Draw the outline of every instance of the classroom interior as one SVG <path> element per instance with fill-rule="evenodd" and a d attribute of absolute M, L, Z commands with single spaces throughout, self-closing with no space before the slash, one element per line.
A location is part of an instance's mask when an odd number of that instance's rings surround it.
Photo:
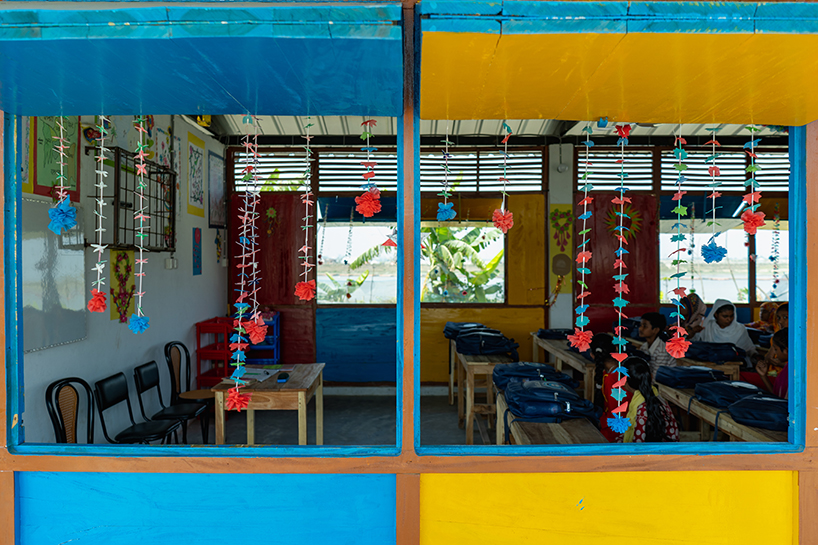
<path fill-rule="evenodd" d="M 442 333 L 447 322 L 478 322 L 515 340 L 520 361 L 550 362 L 573 377 L 580 398 L 594 398 L 593 366 L 570 350 L 564 336 L 547 347 L 537 341 L 537 330 L 572 329 L 580 291 L 576 261 L 584 185 L 595 200 L 590 247 L 602 258 L 592 265 L 588 291 L 602 296 L 586 299 L 590 331 L 612 333 L 618 316 L 609 296 L 617 218 L 609 199 L 625 177 L 628 187 L 630 318 L 658 310 L 672 326 L 678 230 L 684 235 L 688 282 L 709 308 L 717 298 L 735 303 L 737 323 L 758 322 L 762 303 L 789 301 L 789 153 L 786 127 L 760 126 L 752 133 L 740 124 L 675 124 L 548 120 L 422 121 L 420 126 L 418 250 L 415 255 L 401 253 L 398 192 L 400 168 L 398 119 L 389 117 L 330 116 L 302 117 L 234 115 L 145 115 L 141 132 L 131 115 L 107 118 L 104 202 L 108 205 L 99 242 L 97 204 L 99 116 L 64 117 L 70 147 L 64 169 L 79 225 L 58 236 L 46 229 L 60 160 L 53 147 L 59 117 L 20 117 L 20 280 L 25 408 L 21 419 L 25 444 L 60 443 L 59 427 L 76 418 L 68 427 L 78 443 L 88 443 L 89 395 L 81 386 L 67 403 L 76 414 L 49 415 L 49 386 L 66 377 L 79 377 L 95 392 L 104 379 L 123 373 L 128 401 L 99 413 L 99 396 L 92 411 L 93 443 L 103 443 L 134 422 L 150 421 L 167 406 L 184 402 L 173 390 L 198 392 L 193 402 L 203 408 L 157 444 L 296 445 L 395 445 L 398 413 L 398 299 L 402 262 L 414 262 L 419 272 L 420 440 L 423 445 L 464 445 L 605 443 L 597 418 L 583 419 L 583 429 L 559 424 L 515 424 L 508 438 L 506 415 L 484 373 L 469 384 L 464 358 Z M 257 144 L 259 276 L 258 307 L 269 329 L 264 342 L 247 351 L 253 381 L 268 383 L 286 372 L 294 383 L 305 364 L 324 363 L 320 377 L 308 384 L 304 410 L 225 410 L 209 388 L 233 384 L 228 345 L 234 324 L 233 294 L 241 273 L 240 228 L 247 187 L 248 140 Z M 748 430 L 721 414 L 721 430 L 712 433 L 717 413 L 679 393 L 667 393 L 684 441 L 787 441 L 787 432 Z M 137 170 L 133 159 L 142 144 L 147 151 L 151 225 L 141 278 L 134 220 Z M 762 139 L 754 148 L 766 224 L 748 236 L 741 221 L 750 159 L 744 148 L 750 136 Z M 88 294 L 98 277 L 93 244 L 104 243 L 109 307 L 105 312 L 87 312 Z M 300 248 L 314 248 L 315 298 L 305 302 L 293 291 L 301 271 Z M 356 198 L 367 191 L 372 170 L 381 209 L 367 218 L 357 208 Z M 684 138 L 688 172 L 681 200 L 677 199 L 674 147 Z M 150 327 L 138 335 L 130 329 L 141 279 Z M 717 231 L 727 254 L 721 263 L 705 263 L 701 251 Z M 154 363 L 160 388 L 137 392 L 137 367 L 144 373 Z M 716 210 L 706 201 L 714 163 L 721 171 Z M 514 225 L 505 232 L 491 221 L 494 209 L 513 211 Z M 438 218 L 442 191 L 457 216 L 444 222 Z M 314 213 L 304 213 L 305 183 L 314 196 Z M 630 126 L 628 146 L 620 147 L 616 126 Z M 678 227 L 677 204 L 690 210 L 683 227 Z M 718 157 L 714 161 L 711 141 L 718 138 Z M 737 380 L 740 363 L 727 374 Z"/>

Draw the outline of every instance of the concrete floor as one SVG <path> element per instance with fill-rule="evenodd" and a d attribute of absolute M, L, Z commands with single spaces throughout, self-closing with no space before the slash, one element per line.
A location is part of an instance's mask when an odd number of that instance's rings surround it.
<path fill-rule="evenodd" d="M 396 441 L 396 397 L 387 395 L 332 395 L 327 393 L 324 397 L 324 445 L 394 445 Z M 465 432 L 458 427 L 457 408 L 449 405 L 447 396 L 421 396 L 421 440 L 423 445 L 452 445 L 465 444 Z M 255 436 L 257 444 L 297 445 L 297 413 L 293 411 L 256 411 Z M 226 424 L 226 443 L 231 444 L 246 444 L 246 417 L 244 413 L 229 412 Z M 315 406 L 312 400 L 308 408 L 308 444 L 315 444 Z M 188 428 L 188 443 L 201 444 L 201 431 L 199 422 L 193 422 Z M 211 417 L 209 436 L 209 442 L 213 443 L 215 436 L 214 424 Z M 479 434 L 475 432 L 474 445 L 483 444 Z"/>

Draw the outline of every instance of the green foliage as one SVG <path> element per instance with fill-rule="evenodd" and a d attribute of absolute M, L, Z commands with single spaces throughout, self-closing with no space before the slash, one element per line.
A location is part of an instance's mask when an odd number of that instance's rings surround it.
<path fill-rule="evenodd" d="M 342 303 L 348 300 L 347 294 L 353 294 L 357 289 L 361 287 L 368 277 L 369 271 L 368 269 L 355 280 L 350 280 L 346 282 L 340 282 L 334 278 L 331 274 L 325 273 L 330 282 L 322 282 L 320 278 L 317 286 L 319 293 L 318 300 L 321 302 L 327 302 Z"/>

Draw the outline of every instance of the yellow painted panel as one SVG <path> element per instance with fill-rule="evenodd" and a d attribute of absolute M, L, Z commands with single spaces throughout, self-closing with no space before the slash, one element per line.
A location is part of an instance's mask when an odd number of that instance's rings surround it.
<path fill-rule="evenodd" d="M 507 207 L 514 214 L 514 227 L 507 232 L 507 243 L 509 263 L 507 269 L 508 303 L 512 305 L 542 305 L 547 294 L 545 282 L 545 196 L 541 194 L 535 195 L 509 195 Z"/>
<path fill-rule="evenodd" d="M 426 119 L 595 119 L 604 115 L 615 121 L 711 123 L 750 123 L 786 125 L 803 125 L 818 118 L 818 93 L 813 92 L 818 82 L 818 35 L 673 33 L 484 35 L 445 33 L 424 33 L 421 75 L 421 116 Z"/>
<path fill-rule="evenodd" d="M 502 331 L 508 337 L 514 338 L 521 346 L 518 350 L 521 360 L 530 360 L 532 355 L 531 339 L 529 333 L 544 326 L 544 308 L 470 308 L 466 306 L 449 308 L 421 308 L 421 372 L 420 381 L 425 382 L 448 382 L 448 340 L 443 337 L 443 328 L 447 321 L 463 322 L 474 321 Z"/>
<path fill-rule="evenodd" d="M 744 472 L 646 472 L 523 474 L 422 474 L 420 478 L 420 545 L 539 545 L 543 544 L 604 545 L 629 543 L 673 545 L 677 544 L 716 545 L 732 544 L 789 545 L 797 542 L 797 473 L 782 471 L 748 471 Z"/>

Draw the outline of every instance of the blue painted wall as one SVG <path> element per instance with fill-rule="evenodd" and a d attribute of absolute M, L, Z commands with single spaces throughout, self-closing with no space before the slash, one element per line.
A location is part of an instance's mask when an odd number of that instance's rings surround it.
<path fill-rule="evenodd" d="M 323 307 L 316 310 L 316 337 L 317 361 L 326 363 L 324 379 L 329 381 L 352 382 L 379 382 L 396 380 L 397 316 L 395 308 L 329 308 Z"/>
<path fill-rule="evenodd" d="M 120 545 L 171 544 L 222 545 L 230 543 L 251 543 L 285 545 L 329 544 L 386 545 L 396 543 L 395 475 L 141 474 L 123 473 L 28 473 L 16 473 L 19 544 L 36 545 L 66 543 L 107 543 Z"/>

